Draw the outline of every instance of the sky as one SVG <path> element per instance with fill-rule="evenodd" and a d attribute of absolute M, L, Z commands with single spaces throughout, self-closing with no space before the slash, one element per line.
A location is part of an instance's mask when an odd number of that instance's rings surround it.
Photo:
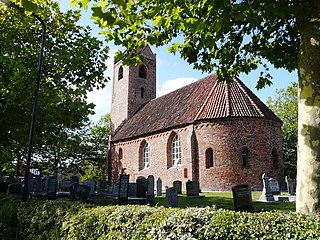
<path fill-rule="evenodd" d="M 168 52 L 168 46 L 156 47 L 151 46 L 151 48 L 157 56 L 157 97 L 163 95 L 183 86 L 209 75 L 211 73 L 203 73 L 200 71 L 193 69 L 193 67 L 180 58 L 179 54 L 174 55 Z M 296 71 L 291 73 L 283 69 L 275 69 L 271 66 L 269 66 L 271 75 L 273 76 L 273 84 L 258 91 L 255 87 L 257 83 L 260 73 L 259 69 L 248 74 L 240 74 L 239 78 L 264 102 L 270 97 L 274 98 L 276 94 L 276 89 L 285 88 L 293 82 L 297 82 L 298 76 Z M 101 117 L 107 113 L 110 113 L 112 88 L 112 81 L 109 81 L 104 89 L 99 90 L 95 90 L 88 95 L 88 101 L 93 102 L 96 106 L 94 110 L 96 114 L 89 118 L 96 123 Z M 90 26 L 92 30 L 92 36 L 99 38 L 102 42 L 104 40 L 104 36 L 99 34 L 100 29 L 93 22 L 90 18 L 90 12 L 86 12 L 82 11 L 82 17 L 79 23 L 81 25 Z M 107 61 L 108 68 L 104 75 L 107 77 L 112 77 L 113 63 L 113 58 L 116 51 L 120 48 L 113 45 L 107 44 L 110 46 L 109 57 Z M 69 4 L 69 0 L 58 0 L 62 11 L 66 11 L 70 9 Z"/>

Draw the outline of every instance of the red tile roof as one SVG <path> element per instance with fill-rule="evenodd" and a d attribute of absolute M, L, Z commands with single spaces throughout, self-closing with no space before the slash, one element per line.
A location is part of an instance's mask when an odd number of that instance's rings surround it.
<path fill-rule="evenodd" d="M 234 79 L 233 83 L 229 85 L 223 82 L 218 82 L 215 75 L 210 75 L 200 80 L 163 96 L 154 99 L 149 102 L 131 118 L 129 119 L 121 126 L 117 130 L 116 134 L 112 137 L 112 141 L 117 141 L 131 138 L 175 127 L 181 125 L 190 124 L 196 121 L 202 120 L 217 119 L 235 117 L 254 117 L 270 119 L 278 122 L 282 122 L 269 108 L 238 79 Z"/>

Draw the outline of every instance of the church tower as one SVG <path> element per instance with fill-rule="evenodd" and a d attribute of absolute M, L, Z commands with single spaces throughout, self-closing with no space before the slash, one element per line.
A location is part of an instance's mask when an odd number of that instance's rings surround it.
<path fill-rule="evenodd" d="M 112 93 L 111 116 L 111 135 L 113 135 L 117 128 L 127 119 L 131 117 L 145 104 L 156 97 L 156 54 L 154 54 L 149 46 L 146 46 L 141 52 L 145 59 L 144 63 L 137 66 L 127 66 L 121 61 L 114 60 L 113 73 L 113 86 Z"/>

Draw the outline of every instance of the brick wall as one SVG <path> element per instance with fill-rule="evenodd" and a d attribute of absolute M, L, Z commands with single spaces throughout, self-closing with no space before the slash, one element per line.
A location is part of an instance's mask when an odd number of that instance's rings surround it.
<path fill-rule="evenodd" d="M 154 175 L 156 180 L 159 176 L 163 182 L 163 186 L 172 186 L 172 182 L 176 180 L 181 180 L 185 190 L 185 183 L 188 179 L 192 180 L 199 179 L 200 183 L 200 188 L 205 191 L 222 190 L 230 191 L 232 186 L 243 183 L 250 183 L 254 189 L 262 189 L 262 183 L 261 175 L 265 172 L 270 176 L 279 180 L 283 180 L 282 141 L 280 123 L 276 123 L 270 120 L 249 118 L 235 118 L 227 120 L 215 120 L 211 122 L 205 122 L 178 128 L 168 131 L 124 142 L 112 143 L 111 161 L 112 169 L 112 180 L 116 179 L 122 168 L 126 168 L 125 172 L 130 175 L 130 181 L 134 181 L 139 176 L 143 176 Z M 180 138 L 182 159 L 181 166 L 171 166 L 170 142 L 174 134 L 178 134 Z M 147 169 L 139 170 L 139 150 L 143 141 L 148 142 L 150 149 L 150 167 Z M 212 148 L 214 152 L 214 167 L 207 169 L 205 163 L 206 159 L 205 152 L 207 148 Z M 243 147 L 248 149 L 248 168 L 242 168 L 242 157 L 241 155 Z M 278 168 L 273 168 L 272 157 L 272 149 L 275 148 L 278 155 Z M 122 159 L 119 159 L 119 150 L 121 147 L 123 154 Z"/>

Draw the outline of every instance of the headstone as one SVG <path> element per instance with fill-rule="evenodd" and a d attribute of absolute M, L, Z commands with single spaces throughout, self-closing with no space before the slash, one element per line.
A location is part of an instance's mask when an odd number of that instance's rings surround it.
<path fill-rule="evenodd" d="M 129 183 L 128 197 L 137 197 L 137 184 L 135 183 Z"/>
<path fill-rule="evenodd" d="M 187 181 L 186 184 L 186 192 L 188 197 L 199 197 L 200 188 L 199 185 L 199 181 Z"/>
<path fill-rule="evenodd" d="M 104 180 L 98 180 L 97 187 L 98 189 L 98 193 L 101 194 L 105 194 L 109 193 L 109 184 Z"/>
<path fill-rule="evenodd" d="M 136 181 L 137 185 L 137 197 L 140 198 L 146 198 L 147 188 L 147 179 L 143 177 L 138 177 Z"/>
<path fill-rule="evenodd" d="M 147 203 L 153 203 L 154 199 L 154 177 L 153 175 L 149 175 L 147 179 Z"/>
<path fill-rule="evenodd" d="M 118 197 L 119 191 L 119 182 L 114 182 L 112 188 L 112 197 Z"/>
<path fill-rule="evenodd" d="M 84 182 L 84 186 L 85 185 L 90 187 L 89 195 L 94 195 L 95 193 L 95 181 L 91 180 L 85 180 Z"/>
<path fill-rule="evenodd" d="M 270 190 L 271 194 L 276 195 L 280 195 L 280 187 L 279 183 L 276 179 L 270 178 L 269 181 Z"/>
<path fill-rule="evenodd" d="M 50 200 L 55 200 L 56 198 L 57 182 L 57 177 L 55 176 L 49 176 L 48 180 L 47 181 L 47 199 Z"/>
<path fill-rule="evenodd" d="M 259 200 L 262 201 L 275 201 L 275 200 L 272 193 L 271 192 L 269 181 L 269 178 L 264 172 L 262 176 L 263 184 L 263 190 Z"/>
<path fill-rule="evenodd" d="M 233 198 L 234 203 L 235 211 L 243 211 L 254 212 L 254 209 L 252 205 L 252 199 L 250 186 L 246 184 L 241 184 L 243 185 L 238 185 L 232 188 Z"/>
<path fill-rule="evenodd" d="M 157 196 L 162 196 L 162 180 L 159 178 L 158 178 L 156 183 L 157 185 L 157 193 L 156 191 Z"/>
<path fill-rule="evenodd" d="M 45 180 L 41 178 L 38 177 L 33 179 L 33 189 L 31 193 L 32 195 L 36 197 L 40 197 L 45 196 Z M 30 185 L 30 182 L 29 183 Z"/>
<path fill-rule="evenodd" d="M 166 189 L 166 207 L 170 207 L 174 208 L 178 207 L 178 196 L 176 188 L 172 187 Z"/>
<path fill-rule="evenodd" d="M 182 194 L 182 181 L 178 180 L 177 180 L 173 182 L 173 187 L 176 189 L 177 193 L 178 194 Z"/>
<path fill-rule="evenodd" d="M 72 176 L 71 177 L 71 184 L 74 184 L 75 183 L 79 184 L 79 177 L 74 175 Z"/>
<path fill-rule="evenodd" d="M 65 179 L 62 179 L 60 186 L 60 190 L 63 191 L 69 191 L 69 188 L 71 184 L 71 180 L 69 179 L 63 178 Z"/>
<path fill-rule="evenodd" d="M 288 193 L 291 195 L 295 195 L 296 191 L 295 191 L 296 189 L 295 182 L 296 184 L 295 180 L 292 180 L 286 176 L 285 179 L 285 180 L 287 187 Z"/>
<path fill-rule="evenodd" d="M 7 192 L 8 196 L 10 194 L 19 194 L 17 195 L 21 194 L 22 184 L 23 183 L 11 183 L 8 185 Z"/>
<path fill-rule="evenodd" d="M 120 177 L 119 186 L 118 203 L 119 205 L 126 204 L 128 203 L 128 199 L 129 181 L 129 175 L 125 175 L 121 174 Z"/>

